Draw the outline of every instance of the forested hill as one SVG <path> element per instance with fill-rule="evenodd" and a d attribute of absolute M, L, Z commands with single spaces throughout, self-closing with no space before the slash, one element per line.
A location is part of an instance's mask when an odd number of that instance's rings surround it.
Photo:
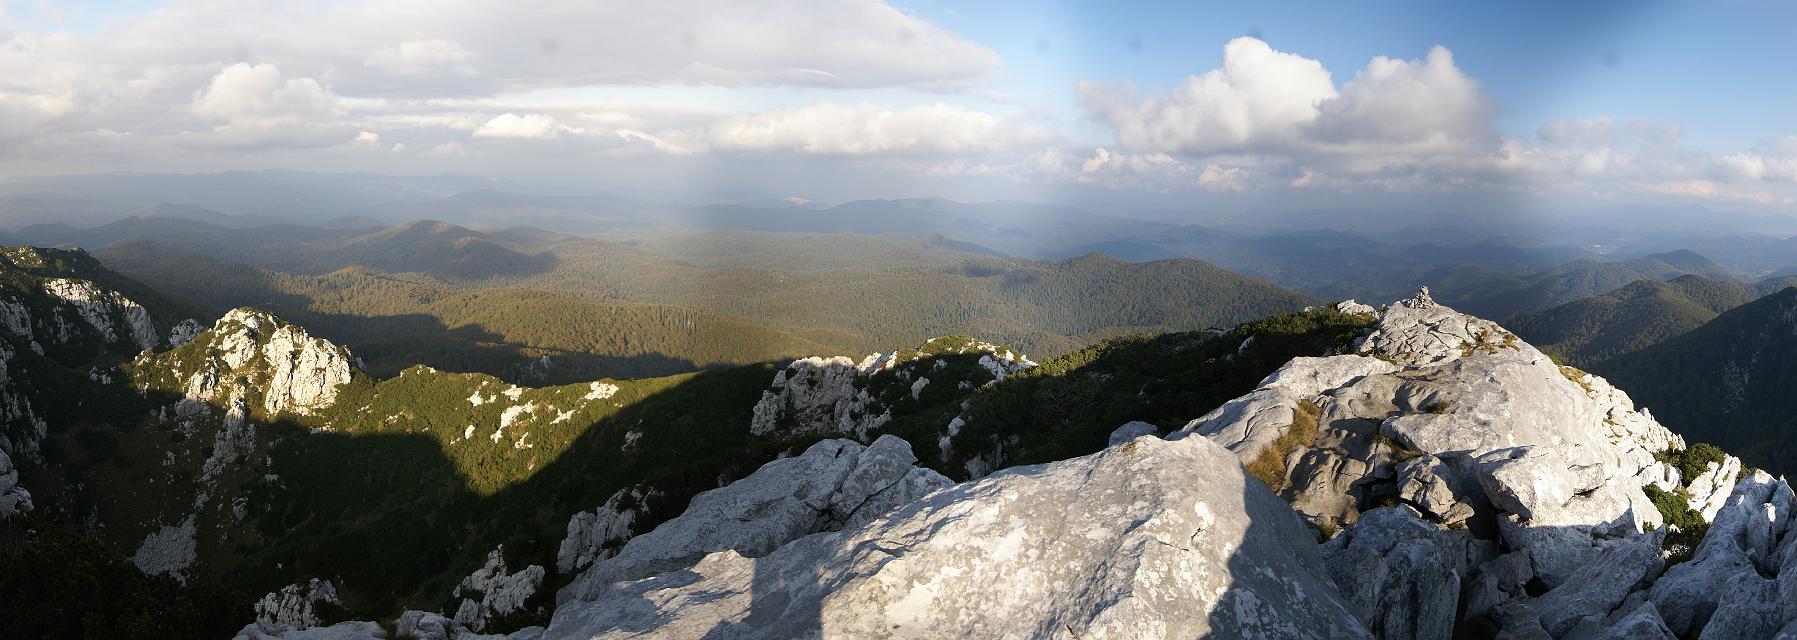
<path fill-rule="evenodd" d="M 1698 327 L 1730 309 L 1797 283 L 1797 278 L 1769 278 L 1753 285 L 1731 280 L 1717 280 L 1697 275 L 1687 275 L 1664 281 L 1653 279 L 1637 281 L 1611 292 L 1578 300 L 1544 311 L 1515 317 L 1507 323 L 1516 333 L 1566 363 L 1591 369 L 1604 360 L 1650 347 Z"/>
<path fill-rule="evenodd" d="M 643 376 L 816 353 L 863 353 L 948 334 L 973 333 L 1041 355 L 1069 352 L 1115 335 L 1223 327 L 1320 303 L 1309 296 L 1189 258 L 1134 263 L 1096 254 L 1052 262 L 995 256 L 989 249 L 940 237 L 748 232 L 643 232 L 590 239 L 525 229 L 482 231 L 428 221 L 375 230 L 228 228 L 200 222 L 154 225 L 123 221 L 95 229 L 42 228 L 21 232 L 94 247 L 115 268 L 214 314 L 246 304 L 273 309 L 357 350 L 374 370 L 388 375 L 413 363 L 487 372 L 520 382 L 545 383 L 609 376 Z M 268 235 L 292 235 L 287 245 L 268 245 Z M 506 310 L 529 300 L 529 315 Z M 536 365 L 550 355 L 548 373 Z"/>
<path fill-rule="evenodd" d="M 1789 397 L 1797 385 L 1797 287 L 1790 287 L 1729 311 L 1700 327 L 1664 343 L 1612 359 L 1595 370 L 1629 392 L 1641 404 L 1651 409 L 1666 425 L 1693 441 L 1710 441 L 1740 454 L 1749 464 L 1782 471 L 1797 454 L 1797 414 L 1790 410 Z"/>

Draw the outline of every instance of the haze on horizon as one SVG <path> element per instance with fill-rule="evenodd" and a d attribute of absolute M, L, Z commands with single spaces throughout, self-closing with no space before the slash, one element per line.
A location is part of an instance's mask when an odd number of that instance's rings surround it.
<path fill-rule="evenodd" d="M 1321 3 L 1275 7 L 909 2 L 850 0 L 780 2 L 546 3 L 527 13 L 505 3 L 378 0 L 371 2 L 75 2 L 0 0 L 0 177 L 114 172 L 198 173 L 263 169 L 489 177 L 543 191 L 622 193 L 684 202 L 814 200 L 939 196 L 960 200 L 1109 203 L 1183 211 L 1337 210 L 1570 211 L 1641 205 L 1791 215 L 1797 210 L 1797 6 L 1773 3 L 1445 6 L 1415 2 L 1352 7 Z"/>

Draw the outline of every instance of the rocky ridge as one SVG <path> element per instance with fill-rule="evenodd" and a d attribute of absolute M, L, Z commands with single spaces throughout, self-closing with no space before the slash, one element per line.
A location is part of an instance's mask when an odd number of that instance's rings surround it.
<path fill-rule="evenodd" d="M 543 637 L 640 637 L 661 634 L 719 637 L 900 636 L 1134 637 L 1197 636 L 1443 638 L 1482 627 L 1510 637 L 1594 638 L 1669 631 L 1664 637 L 1757 638 L 1797 632 L 1797 536 L 1790 536 L 1792 492 L 1784 482 L 1759 473 L 1734 485 L 1691 561 L 1666 568 L 1664 519 L 1641 486 L 1686 490 L 1692 482 L 1653 454 L 1685 444 L 1600 378 L 1562 368 L 1494 324 L 1452 311 L 1421 296 L 1374 312 L 1379 322 L 1352 354 L 1296 359 L 1253 391 L 1164 440 L 1122 429 L 1112 446 L 1097 455 L 1013 470 L 936 491 L 860 527 L 807 535 L 770 549 L 763 543 L 724 550 L 652 574 L 587 572 L 580 590 L 565 599 Z M 1711 467 L 1706 482 L 1727 484 L 1727 461 Z M 1286 437 L 1308 419 L 1315 422 L 1308 438 Z M 1286 576 L 1276 584 L 1255 584 L 1258 575 Z M 1243 469 L 1272 470 L 1257 482 Z"/>
<path fill-rule="evenodd" d="M 570 517 L 556 566 L 580 575 L 563 590 L 549 626 L 514 632 L 509 638 L 686 635 L 777 637 L 817 635 L 1093 637 L 1155 635 L 1430 638 L 1485 628 L 1519 637 L 1590 638 L 1665 633 L 1707 639 L 1791 634 L 1797 575 L 1788 486 L 1726 457 L 1690 479 L 1655 455 L 1685 444 L 1601 378 L 1559 366 L 1495 324 L 1455 312 L 1422 296 L 1383 308 L 1344 304 L 1341 310 L 1375 317 L 1374 327 L 1352 351 L 1295 359 L 1252 390 L 1161 440 L 1150 423 L 1123 425 L 1099 454 L 1007 470 L 959 486 L 917 464 L 908 443 L 887 435 L 869 444 L 829 439 L 693 500 L 680 516 L 632 539 L 652 489 L 626 486 L 595 510 Z M 214 456 L 245 456 L 254 450 L 251 418 L 331 406 L 320 382 L 340 363 L 348 381 L 349 353 L 297 331 L 270 350 L 281 323 L 246 312 L 192 338 L 201 359 L 164 353 L 173 388 L 190 390 L 209 364 L 231 381 L 242 367 L 262 388 L 214 386 L 190 405 L 223 406 L 194 420 L 217 420 Z M 396 624 L 402 637 L 476 638 L 503 603 L 522 604 L 542 583 L 543 566 L 512 573 L 492 555 L 468 585 L 455 616 L 409 610 Z M 1687 563 L 1667 561 L 1668 521 L 1644 486 L 1687 496 L 1711 527 Z M 948 375 L 899 377 L 901 370 L 938 366 L 926 357 L 888 366 L 877 357 L 850 366 L 871 398 L 917 397 Z M 379 624 L 271 617 L 245 628 L 238 637 L 383 637 Z M 181 555 L 185 521 L 176 520 L 159 539 L 156 555 Z M 590 395 L 610 397 L 618 387 L 594 382 Z M 280 390 L 275 409 L 260 388 Z M 287 610 L 282 590 L 270 611 Z M 289 382 L 266 370 L 286 366 Z"/>
<path fill-rule="evenodd" d="M 1031 359 L 1009 348 L 966 337 L 933 338 L 916 348 L 869 355 L 858 361 L 846 356 L 812 357 L 795 360 L 776 375 L 755 406 L 750 432 L 759 436 L 776 433 L 784 435 L 848 435 L 863 440 L 892 420 L 892 405 L 907 399 L 916 401 L 932 384 L 962 390 L 999 381 L 1037 365 Z"/>

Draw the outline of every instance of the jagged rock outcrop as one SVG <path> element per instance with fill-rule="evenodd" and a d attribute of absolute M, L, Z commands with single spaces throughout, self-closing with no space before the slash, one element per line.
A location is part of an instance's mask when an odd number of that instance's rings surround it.
<path fill-rule="evenodd" d="M 41 407 L 43 400 L 39 389 L 33 388 L 31 372 L 24 369 L 21 353 L 9 343 L 0 340 L 0 452 L 14 458 L 14 465 L 40 462 L 41 443 L 48 433 L 48 425 Z"/>
<path fill-rule="evenodd" d="M 891 419 L 890 413 L 879 407 L 867 390 L 857 385 L 864 372 L 853 359 L 844 356 L 812 357 L 795 360 L 778 373 L 754 409 L 751 432 L 758 435 L 774 432 L 784 421 L 793 425 L 787 432 L 794 434 L 847 434 L 863 437 L 871 430 L 877 429 Z M 870 367 L 865 373 L 878 370 Z"/>
<path fill-rule="evenodd" d="M 235 396 L 250 398 L 263 415 L 273 416 L 285 411 L 304 415 L 329 405 L 335 400 L 338 387 L 352 380 L 354 361 L 348 350 L 308 334 L 302 327 L 281 321 L 268 313 L 245 308 L 230 311 L 209 329 L 177 349 L 158 354 L 143 354 L 132 368 L 147 372 L 156 379 L 138 379 L 139 386 L 179 389 L 190 402 L 223 403 Z"/>
<path fill-rule="evenodd" d="M 69 278 L 54 278 L 43 281 L 44 292 L 60 301 L 99 336 L 102 342 L 128 341 L 139 349 L 150 349 L 158 344 L 158 334 L 148 312 L 144 307 L 116 291 L 103 289 L 88 281 Z M 61 308 L 57 308 L 51 321 L 53 332 L 59 342 L 66 342 L 78 335 L 68 329 L 68 321 L 62 317 Z"/>
<path fill-rule="evenodd" d="M 94 261 L 81 252 L 61 252 L 30 247 L 12 247 L 0 252 L 0 267 L 15 278 L 0 289 L 0 328 L 41 356 L 47 348 L 66 347 L 82 353 L 110 350 L 116 353 L 132 353 L 157 346 L 161 341 L 149 311 L 143 305 L 120 292 L 75 275 Z M 66 257 L 79 266 L 66 267 L 61 264 Z M 45 251 L 60 253 L 47 261 Z"/>
<path fill-rule="evenodd" d="M 1014 350 L 971 338 L 933 338 L 917 348 L 867 356 L 860 361 L 844 356 L 803 358 L 793 361 L 775 377 L 754 408 L 750 431 L 757 435 L 779 432 L 786 435 L 848 435 L 863 441 L 892 420 L 890 397 L 883 401 L 878 386 L 895 385 L 911 400 L 918 400 L 933 381 L 924 374 L 944 368 L 948 364 L 943 358 L 963 355 L 973 360 L 977 380 L 963 379 L 957 383 L 961 389 L 996 382 L 1037 365 Z M 932 359 L 935 366 L 921 371 L 903 365 Z"/>
<path fill-rule="evenodd" d="M 1651 583 L 1659 574 L 1663 565 L 1661 554 L 1664 530 L 1651 535 L 1635 536 L 1608 546 L 1591 560 L 1568 576 L 1563 583 L 1541 596 L 1532 605 L 1544 629 L 1556 637 L 1562 637 L 1583 623 L 1602 627 L 1604 617 L 1616 609 L 1633 592 Z"/>
<path fill-rule="evenodd" d="M 1243 462 L 1277 470 L 1283 494 L 1312 521 L 1339 526 L 1355 522 L 1362 507 L 1396 499 L 1416 507 L 1433 523 L 1458 526 L 1477 519 L 1483 528 L 1496 527 L 1510 550 L 1531 549 L 1532 572 L 1551 588 L 1591 558 L 1610 537 L 1640 534 L 1645 527 L 1660 525 L 1661 517 L 1639 487 L 1677 475 L 1652 454 L 1684 443 L 1601 379 L 1564 369 L 1499 326 L 1434 303 L 1425 293 L 1385 308 L 1354 354 L 1292 360 L 1250 393 L 1189 424 L 1183 431 L 1207 437 L 1234 451 Z M 1307 403 L 1306 415 L 1315 413 L 1315 435 L 1282 451 L 1270 448 L 1298 422 L 1297 410 Z"/>
<path fill-rule="evenodd" d="M 5 520 L 19 513 L 31 511 L 34 507 L 29 491 L 19 485 L 19 475 L 11 460 L 4 452 L 0 452 L 0 520 Z"/>
<path fill-rule="evenodd" d="M 314 578 L 303 584 L 288 585 L 277 592 L 267 594 L 255 605 L 256 621 L 240 632 L 240 636 L 253 632 L 268 635 L 278 636 L 322 626 L 324 609 L 341 606 L 336 590 L 330 581 Z"/>
<path fill-rule="evenodd" d="M 730 550 L 749 556 L 763 555 L 788 542 L 808 534 L 862 524 L 896 506 L 953 483 L 935 472 L 915 466 L 916 459 L 906 441 L 892 436 L 883 436 L 866 446 L 847 440 L 828 440 L 817 443 L 798 456 L 773 461 L 741 480 L 694 497 L 684 513 L 631 540 L 613 556 L 596 562 L 557 596 L 558 602 L 592 598 L 615 582 L 638 579 L 663 571 L 684 567 L 711 553 Z"/>
<path fill-rule="evenodd" d="M 1168 441 L 1144 438 L 1096 454 L 1051 464 L 1013 469 L 936 492 L 858 527 L 811 535 L 772 550 L 723 550 L 639 579 L 615 581 L 559 608 L 544 638 L 679 637 L 744 638 L 837 637 L 1046 637 L 1125 638 L 1150 637 L 1367 638 L 1322 574 L 1315 543 L 1290 509 L 1240 470 L 1226 451 L 1204 440 Z"/>
<path fill-rule="evenodd" d="M 182 320 L 171 328 L 167 342 L 170 347 L 178 347 L 189 342 L 206 329 L 199 321 L 190 318 Z"/>
<path fill-rule="evenodd" d="M 558 573 L 568 573 L 588 567 L 595 561 L 610 557 L 625 542 L 632 536 L 634 522 L 648 511 L 646 500 L 660 493 L 639 484 L 617 490 L 605 503 L 594 510 L 576 513 L 568 522 L 566 534 L 558 549 L 556 565 Z"/>
<path fill-rule="evenodd" d="M 1689 561 L 1669 568 L 1647 593 L 1662 615 L 1668 628 L 1678 635 L 1709 637 L 1708 626 L 1726 602 L 1734 611 L 1731 618 L 1763 615 L 1776 616 L 1776 629 L 1797 620 L 1797 536 L 1790 536 L 1793 496 L 1790 486 L 1761 472 L 1738 483 Z M 1780 590 L 1779 602 L 1764 602 L 1758 595 L 1766 576 L 1772 576 Z M 1728 620 L 1724 625 L 1737 624 L 1741 620 Z"/>
<path fill-rule="evenodd" d="M 1474 538 L 1466 530 L 1446 531 L 1424 520 L 1416 510 L 1402 505 L 1368 511 L 1355 525 L 1332 538 L 1322 548 L 1324 567 L 1353 613 L 1369 632 L 1380 638 L 1450 638 L 1454 632 L 1463 576 L 1472 568 L 1492 558 L 1496 544 Z"/>
<path fill-rule="evenodd" d="M 504 547 L 502 545 L 489 553 L 486 564 L 459 583 L 453 595 L 462 599 L 454 617 L 457 624 L 477 632 L 484 631 L 490 620 L 524 610 L 527 602 L 541 586 L 546 571 L 539 565 L 530 565 L 517 572 L 508 572 L 504 558 Z"/>
<path fill-rule="evenodd" d="M 1703 514 L 1706 521 L 1713 521 L 1732 493 L 1733 488 L 1741 478 L 1742 466 L 1741 460 L 1733 456 L 1725 456 L 1721 462 L 1709 462 L 1706 470 L 1693 478 L 1685 479 L 1688 484 L 1686 491 L 1690 497 L 1688 501 L 1691 508 Z"/>

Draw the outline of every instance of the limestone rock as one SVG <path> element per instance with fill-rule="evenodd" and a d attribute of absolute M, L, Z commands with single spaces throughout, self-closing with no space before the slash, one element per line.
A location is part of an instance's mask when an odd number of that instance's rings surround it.
<path fill-rule="evenodd" d="M 309 335 L 305 330 L 266 313 L 245 308 L 228 312 L 208 331 L 189 341 L 182 349 L 159 354 L 146 353 L 139 357 L 138 367 L 180 379 L 162 382 L 167 386 L 181 388 L 188 402 L 222 402 L 235 395 L 249 395 L 260 399 L 259 408 L 270 417 L 284 411 L 305 415 L 334 403 L 338 387 L 352 380 L 354 359 L 346 349 Z M 147 386 L 156 381 L 139 380 L 140 385 Z M 235 383 L 246 379 L 247 388 Z"/>
<path fill-rule="evenodd" d="M 1530 549 L 1535 573 L 1551 587 L 1591 558 L 1604 538 L 1640 534 L 1644 527 L 1659 525 L 1661 518 L 1640 486 L 1671 483 L 1672 471 L 1653 454 L 1680 440 L 1600 378 L 1562 367 L 1494 323 L 1459 313 L 1423 295 L 1380 309 L 1374 327 L 1356 349 L 1362 355 L 1295 359 L 1252 391 L 1188 425 L 1186 430 L 1207 436 L 1252 464 L 1292 423 L 1300 402 L 1312 402 L 1319 417 L 1315 440 L 1286 455 L 1281 485 L 1293 506 L 1315 522 L 1351 523 L 1369 505 L 1396 499 L 1416 507 L 1437 524 L 1465 523 L 1483 510 L 1492 515 L 1511 550 Z"/>
<path fill-rule="evenodd" d="M 1713 521 L 1731 494 L 1742 470 L 1742 462 L 1737 458 L 1729 454 L 1719 463 L 1713 462 L 1709 463 L 1706 471 L 1690 479 L 1686 479 L 1688 483 L 1687 491 L 1691 497 L 1688 501 L 1691 508 L 1702 513 L 1706 521 Z"/>
<path fill-rule="evenodd" d="M 453 595 L 462 599 L 455 616 L 456 623 L 475 631 L 483 631 L 490 620 L 522 610 L 541 585 L 546 572 L 542 566 L 532 565 L 514 573 L 508 573 L 504 559 L 504 547 L 502 545 L 489 553 L 486 564 L 465 578 L 457 587 Z"/>
<path fill-rule="evenodd" d="M 1587 619 L 1600 621 L 1623 602 L 1632 592 L 1656 578 L 1663 564 L 1659 551 L 1664 537 L 1664 530 L 1648 536 L 1638 536 L 1611 545 L 1595 555 L 1592 560 L 1572 573 L 1559 585 L 1537 599 L 1532 605 L 1545 630 L 1557 637 L 1566 635 L 1571 629 Z"/>
<path fill-rule="evenodd" d="M 1303 357 L 1295 358 L 1266 378 L 1249 394 L 1233 400 L 1187 424 L 1181 431 L 1204 436 L 1235 452 L 1242 461 L 1252 461 L 1292 425 L 1299 402 L 1313 399 L 1328 390 L 1347 385 L 1366 376 L 1391 372 L 1395 367 L 1383 361 L 1362 356 L 1335 356 L 1319 358 Z"/>
<path fill-rule="evenodd" d="M 1492 610 L 1506 601 L 1526 595 L 1526 586 L 1534 578 L 1532 557 L 1527 549 L 1502 555 L 1483 564 L 1474 572 L 1475 576 L 1467 588 L 1465 617 L 1489 615 Z"/>
<path fill-rule="evenodd" d="M 1357 315 L 1373 315 L 1379 312 L 1377 309 L 1369 305 L 1363 304 L 1351 299 L 1338 303 L 1335 307 L 1336 311 L 1346 314 Z"/>
<path fill-rule="evenodd" d="M 290 630 L 298 631 L 321 625 L 320 606 L 341 606 L 336 590 L 330 581 L 314 578 L 303 584 L 288 585 L 277 592 L 267 594 L 255 605 L 256 625 L 263 633 L 278 634 Z"/>
<path fill-rule="evenodd" d="M 195 517 L 190 515 L 177 525 L 164 526 L 145 537 L 132 557 L 133 562 L 145 575 L 167 574 L 184 581 L 182 572 L 196 560 Z"/>
<path fill-rule="evenodd" d="M 1709 623 L 1704 628 L 1699 640 L 1743 640 L 1751 638 L 1768 638 L 1774 636 L 1784 624 L 1780 611 L 1779 589 L 1776 582 L 1762 577 L 1757 572 L 1743 572 L 1735 577 L 1728 591 L 1724 593 Z"/>
<path fill-rule="evenodd" d="M 559 607 L 543 638 L 699 637 L 720 638 L 863 637 L 1037 637 L 1128 638 L 1152 637 L 1369 638 L 1323 575 L 1313 536 L 1284 503 L 1243 473 L 1231 454 L 1204 439 L 1164 440 L 1144 438 L 1088 456 L 1045 465 L 1015 468 L 936 492 L 854 529 L 814 534 L 763 552 L 718 551 L 687 565 L 670 564 L 642 579 L 616 581 Z M 723 515 L 697 501 L 683 518 Z"/>
<path fill-rule="evenodd" d="M 1624 616 L 1600 635 L 1593 640 L 1676 640 L 1676 636 L 1667 628 L 1656 607 L 1650 602 L 1646 602 Z"/>
<path fill-rule="evenodd" d="M 66 343 L 76 336 L 68 330 L 61 314 L 62 308 L 70 308 L 80 320 L 93 330 L 104 343 L 127 341 L 141 350 L 154 347 L 158 342 L 157 332 L 146 309 L 117 291 L 103 289 L 88 281 L 66 278 L 56 278 L 43 281 L 43 288 L 46 293 L 62 302 L 51 321 L 57 328 L 57 342 Z"/>
<path fill-rule="evenodd" d="M 1128 442 L 1142 436 L 1159 434 L 1159 428 L 1152 424 L 1140 421 L 1133 421 L 1116 428 L 1108 437 L 1107 446 L 1117 446 Z"/>
<path fill-rule="evenodd" d="M 633 525 L 639 516 L 648 512 L 647 500 L 661 493 L 639 484 L 617 490 L 603 505 L 590 512 L 579 512 L 570 518 L 565 536 L 558 549 L 556 565 L 559 573 L 567 573 L 587 567 L 595 561 L 609 556 L 633 534 Z"/>
<path fill-rule="evenodd" d="M 1694 552 L 1691 560 L 1671 567 L 1649 590 L 1648 595 L 1661 613 L 1669 629 L 1681 636 L 1696 636 L 1710 621 L 1726 594 L 1748 584 L 1747 578 L 1758 578 L 1757 564 L 1771 564 L 1767 547 L 1761 540 L 1776 539 L 1790 526 L 1788 516 L 1781 522 L 1771 522 L 1762 506 L 1783 495 L 1788 503 L 1789 489 L 1779 490 L 1782 481 L 1776 482 L 1762 472 L 1738 483 Z"/>
<path fill-rule="evenodd" d="M 757 435 L 772 433 L 784 424 L 791 425 L 782 431 L 791 435 L 812 434 L 848 434 L 861 436 L 884 425 L 890 418 L 890 411 L 876 410 L 877 402 L 862 388 L 857 387 L 856 382 L 861 373 L 854 360 L 842 355 L 830 358 L 814 357 L 795 360 L 777 374 L 769 390 L 765 392 L 755 408 L 750 432 Z"/>
<path fill-rule="evenodd" d="M 1446 639 L 1452 637 L 1461 584 L 1460 562 L 1465 556 L 1466 535 L 1440 531 L 1407 505 L 1367 511 L 1355 524 L 1326 543 L 1322 548 L 1326 570 L 1353 612 L 1371 633 L 1380 638 Z"/>
<path fill-rule="evenodd" d="M 905 440 L 887 435 L 866 446 L 847 440 L 826 440 L 813 445 L 799 456 L 772 461 L 748 476 L 726 486 L 694 496 L 684 513 L 629 541 L 614 556 L 596 562 L 556 596 L 560 603 L 576 597 L 589 598 L 613 582 L 638 579 L 689 565 L 708 554 L 729 550 L 750 557 L 759 557 L 794 539 L 813 533 L 837 529 L 852 521 L 859 523 L 895 505 L 952 483 L 938 473 L 914 467 L 916 459 Z"/>
<path fill-rule="evenodd" d="M 387 635 L 384 629 L 377 623 L 364 621 L 350 621 L 328 626 L 313 627 L 305 629 L 288 629 L 273 633 L 262 630 L 254 622 L 240 630 L 233 640 L 385 640 Z"/>
<path fill-rule="evenodd" d="M 16 514 L 30 511 L 34 508 L 29 491 L 19 485 L 19 476 L 10 459 L 4 452 L 0 452 L 0 522 Z"/>
<path fill-rule="evenodd" d="M 178 347 L 189 342 L 200 334 L 206 328 L 199 322 L 192 318 L 183 320 L 172 327 L 167 341 L 170 347 Z"/>

